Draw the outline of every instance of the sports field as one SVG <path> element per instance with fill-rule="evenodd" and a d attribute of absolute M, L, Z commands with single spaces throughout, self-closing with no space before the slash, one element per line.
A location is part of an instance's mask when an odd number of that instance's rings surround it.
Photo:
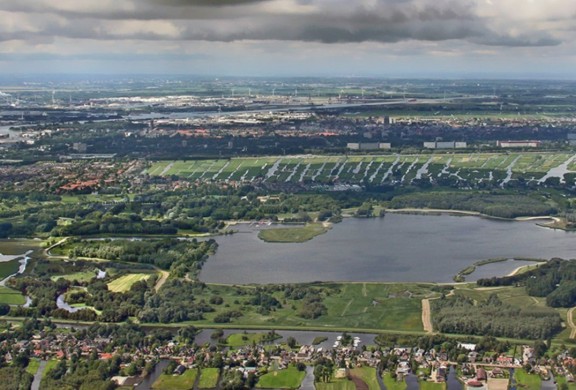
<path fill-rule="evenodd" d="M 310 155 L 255 158 L 238 158 L 215 160 L 169 161 L 155 162 L 147 172 L 153 176 L 174 176 L 192 181 L 245 182 L 260 181 L 274 183 L 306 183 L 325 184 L 337 182 L 344 183 L 368 183 L 372 184 L 395 183 L 411 184 L 415 179 L 430 181 L 455 178 L 476 182 L 494 180 L 500 183 L 521 178 L 527 182 L 544 180 L 548 174 L 562 179 L 563 173 L 576 172 L 576 165 L 572 160 L 574 155 L 566 153 L 523 152 L 519 153 L 510 152 L 506 153 L 447 153 L 407 155 L 333 156 L 316 156 Z"/>

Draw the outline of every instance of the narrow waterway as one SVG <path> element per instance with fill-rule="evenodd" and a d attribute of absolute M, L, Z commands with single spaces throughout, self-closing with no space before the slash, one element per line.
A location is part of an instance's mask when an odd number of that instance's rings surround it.
<path fill-rule="evenodd" d="M 59 309 L 63 309 L 69 312 L 70 313 L 74 313 L 80 310 L 81 310 L 81 308 L 73 307 L 66 303 L 65 300 L 64 294 L 61 294 L 57 297 L 56 304 Z"/>
<path fill-rule="evenodd" d="M 20 264 L 19 268 L 17 272 L 13 274 L 8 276 L 2 280 L 0 282 L 0 286 L 5 286 L 8 280 L 14 276 L 25 272 L 27 264 L 30 259 L 29 255 L 33 252 L 30 250 L 23 255 L 17 256 L 4 256 L 5 258 L 8 257 L 12 257 L 15 261 L 15 259 L 20 258 L 19 262 Z M 9 260 L 7 261 L 11 261 L 13 260 Z"/>
<path fill-rule="evenodd" d="M 163 372 L 163 370 L 169 365 L 169 360 L 163 359 L 157 363 L 153 370 L 151 374 L 144 378 L 143 381 L 133 388 L 139 390 L 151 390 L 154 383 Z"/>
<path fill-rule="evenodd" d="M 34 376 L 34 379 L 31 386 L 31 390 L 39 390 L 42 377 L 47 364 L 47 361 L 43 360 L 41 360 L 38 368 Z"/>
<path fill-rule="evenodd" d="M 413 374 L 411 373 L 406 376 L 405 381 L 407 385 L 407 390 L 419 390 L 420 388 L 419 383 L 417 377 Z"/>
<path fill-rule="evenodd" d="M 300 387 L 301 390 L 305 390 L 309 389 L 311 390 L 315 389 L 314 380 L 314 373 L 313 375 L 314 368 L 311 366 L 307 366 L 306 369 L 306 375 L 303 380 Z"/>
<path fill-rule="evenodd" d="M 446 382 L 447 386 L 447 390 L 462 390 L 463 388 L 463 384 L 458 380 L 457 375 L 456 368 L 455 370 L 454 366 L 450 366 L 450 367 Z"/>
<path fill-rule="evenodd" d="M 549 376 L 551 377 L 547 380 L 542 380 L 541 385 L 541 389 L 544 390 L 557 390 L 557 384 L 555 383 L 554 376 L 552 375 Z"/>

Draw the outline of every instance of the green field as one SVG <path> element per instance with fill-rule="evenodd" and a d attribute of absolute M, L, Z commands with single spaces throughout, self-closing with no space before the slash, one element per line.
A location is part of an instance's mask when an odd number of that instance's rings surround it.
<path fill-rule="evenodd" d="M 367 384 L 370 390 L 381 390 L 376 376 L 376 369 L 373 367 L 358 367 L 360 368 L 355 368 L 350 371 L 351 375 L 352 375 L 361 379 Z"/>
<path fill-rule="evenodd" d="M 439 383 L 424 381 L 420 381 L 419 384 L 421 390 L 445 390 L 446 388 L 446 383 Z"/>
<path fill-rule="evenodd" d="M 562 375 L 557 375 L 556 374 L 555 379 L 557 382 L 558 388 L 560 389 L 563 384 L 566 384 L 567 385 L 569 390 L 576 390 L 576 383 L 572 382 L 567 382 L 566 377 Z"/>
<path fill-rule="evenodd" d="M 44 370 L 42 374 L 42 378 L 46 377 L 47 374 L 58 365 L 59 361 L 54 359 L 50 360 L 48 360 Z"/>
<path fill-rule="evenodd" d="M 383 381 L 385 385 L 387 390 L 404 390 L 408 387 L 407 386 L 406 382 L 402 381 L 397 381 L 393 379 L 390 373 L 387 373 L 383 375 Z"/>
<path fill-rule="evenodd" d="M 171 375 L 162 374 L 156 381 L 152 386 L 153 389 L 158 390 L 190 390 L 193 388 L 198 372 L 196 369 L 188 369 L 181 375 Z"/>
<path fill-rule="evenodd" d="M 40 365 L 40 360 L 36 359 L 30 359 L 28 366 L 26 367 L 26 371 L 32 375 L 35 375 Z"/>
<path fill-rule="evenodd" d="M 211 389 L 216 387 L 218 383 L 219 375 L 220 372 L 218 368 L 202 368 L 200 371 L 200 377 L 198 383 L 198 389 Z"/>
<path fill-rule="evenodd" d="M 317 236 L 326 232 L 327 228 L 320 223 L 315 223 L 311 224 L 307 224 L 306 226 L 289 228 L 277 228 L 261 230 L 258 235 L 259 238 L 266 242 L 285 243 L 298 243 L 307 241 Z"/>
<path fill-rule="evenodd" d="M 460 286 L 456 286 L 455 294 L 465 296 L 478 301 L 486 301 L 492 294 L 496 294 L 502 302 L 515 306 L 520 307 L 534 306 L 541 307 L 546 307 L 546 299 L 538 297 L 530 297 L 526 292 L 525 287 L 519 287 L 509 286 L 480 289 L 479 288 Z"/>
<path fill-rule="evenodd" d="M 114 280 L 108 284 L 108 289 L 113 292 L 124 292 L 129 291 L 133 284 L 142 280 L 146 280 L 150 278 L 152 274 L 140 273 L 135 274 L 130 274 L 122 276 Z"/>
<path fill-rule="evenodd" d="M 146 173 L 155 176 L 169 176 L 174 175 L 188 180 L 213 181 L 252 181 L 258 178 L 268 182 L 284 183 L 289 182 L 294 183 L 305 182 L 323 184 L 336 180 L 352 183 L 381 183 L 398 180 L 408 185 L 416 176 L 419 169 L 426 165 L 427 169 L 422 173 L 424 177 L 449 177 L 455 175 L 465 179 L 474 181 L 491 179 L 500 181 L 506 177 L 508 168 L 512 170 L 512 178 L 516 179 L 521 177 L 526 180 L 539 180 L 552 168 L 556 167 L 567 161 L 572 155 L 568 153 L 524 152 L 508 152 L 498 153 L 445 153 L 406 155 L 340 156 L 271 157 L 235 158 L 224 160 L 165 161 L 153 163 Z M 576 170 L 576 164 L 568 168 Z"/>
<path fill-rule="evenodd" d="M 298 371 L 293 365 L 285 369 L 273 371 L 266 374 L 260 377 L 256 386 L 258 388 L 285 389 L 295 389 L 299 388 L 301 383 L 305 376 L 305 371 Z"/>
<path fill-rule="evenodd" d="M 18 272 L 20 265 L 19 260 L 15 259 L 16 260 L 12 260 L 4 262 L 0 262 L 0 280 L 2 280 L 9 276 L 14 274 Z"/>
<path fill-rule="evenodd" d="M 421 298 L 430 292 L 427 287 L 421 287 L 415 284 L 389 284 L 367 283 L 350 283 L 339 285 L 340 294 L 331 295 L 325 299 L 325 303 L 328 308 L 328 315 L 321 317 L 322 322 L 336 326 L 344 326 L 354 328 L 391 329 L 410 331 L 423 331 L 421 317 Z"/>
<path fill-rule="evenodd" d="M 3 303 L 11 305 L 21 305 L 25 303 L 25 298 L 20 292 L 6 287 L 0 286 L 0 303 Z"/>
<path fill-rule="evenodd" d="M 541 380 L 539 375 L 529 374 L 523 369 L 516 369 L 514 375 L 517 382 L 517 388 L 520 388 L 532 390 L 537 390 L 541 388 Z"/>
<path fill-rule="evenodd" d="M 321 382 L 315 382 L 315 386 L 316 390 L 355 390 L 356 388 L 353 382 L 347 379 L 336 379 L 332 378 L 328 383 Z"/>
<path fill-rule="evenodd" d="M 238 296 L 235 286 L 209 285 L 195 297 L 199 300 L 209 301 L 212 296 L 217 295 L 223 298 L 223 304 L 215 306 L 216 312 L 204 314 L 206 318 L 193 324 L 207 326 L 213 324 L 213 319 L 220 313 L 232 310 L 241 311 L 243 316 L 232 320 L 230 326 L 256 327 L 261 326 L 268 328 L 308 328 L 332 330 L 354 329 L 377 330 L 387 330 L 405 332 L 423 332 L 421 316 L 421 298 L 441 295 L 431 291 L 432 284 L 420 284 L 408 283 L 404 284 L 384 283 L 320 283 L 312 285 L 327 292 L 323 302 L 327 309 L 327 313 L 315 319 L 306 319 L 298 315 L 303 301 L 288 301 L 279 308 L 267 314 L 259 313 L 254 306 L 243 304 L 249 300 L 250 296 Z M 241 333 L 229 341 L 231 346 L 246 345 L 246 341 L 237 340 L 241 337 Z M 272 294 L 280 302 L 285 300 L 283 292 L 279 291 Z M 249 292 L 250 287 L 245 287 Z"/>
<path fill-rule="evenodd" d="M 77 272 L 65 275 L 59 275 L 53 276 L 52 275 L 51 280 L 55 281 L 59 279 L 64 279 L 70 281 L 87 282 L 91 280 L 92 278 L 96 277 L 96 273 L 92 271 L 86 271 L 84 272 Z"/>
<path fill-rule="evenodd" d="M 0 254 L 13 256 L 25 254 L 27 251 L 32 250 L 39 248 L 41 242 L 37 240 L 25 239 L 14 239 L 16 240 L 8 239 L 0 239 Z M 17 207 L 19 206 L 15 205 L 10 208 Z"/>

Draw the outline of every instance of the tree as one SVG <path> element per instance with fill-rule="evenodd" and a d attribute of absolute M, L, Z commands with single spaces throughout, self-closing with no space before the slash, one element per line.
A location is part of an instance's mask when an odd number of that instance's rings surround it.
<path fill-rule="evenodd" d="M 9 305 L 4 303 L 0 303 L 0 316 L 2 316 L 8 314 L 10 310 L 10 306 Z"/>
<path fill-rule="evenodd" d="M 287 345 L 291 348 L 293 349 L 294 348 L 297 346 L 297 342 L 295 338 L 291 336 L 287 338 Z"/>
<path fill-rule="evenodd" d="M 534 352 L 534 358 L 538 359 L 544 355 L 548 349 L 548 348 L 545 342 L 541 340 L 536 340 L 534 343 L 534 348 L 533 346 Z"/>

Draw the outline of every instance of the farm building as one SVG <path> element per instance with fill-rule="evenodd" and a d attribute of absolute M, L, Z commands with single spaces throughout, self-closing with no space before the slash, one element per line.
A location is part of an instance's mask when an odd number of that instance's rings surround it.
<path fill-rule="evenodd" d="M 513 141 L 509 140 L 507 141 L 497 141 L 497 146 L 503 148 L 519 148 L 526 147 L 535 148 L 540 147 L 542 142 L 541 141 L 533 140 L 523 140 Z"/>

